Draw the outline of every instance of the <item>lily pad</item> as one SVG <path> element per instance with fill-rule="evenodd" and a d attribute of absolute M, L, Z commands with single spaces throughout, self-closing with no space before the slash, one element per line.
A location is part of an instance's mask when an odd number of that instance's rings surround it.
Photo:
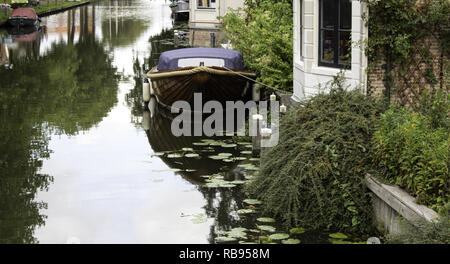
<path fill-rule="evenodd" d="M 169 154 L 168 153 L 167 158 L 180 158 L 184 155 L 182 155 L 178 153 L 171 153 L 173 154 Z"/>
<path fill-rule="evenodd" d="M 304 228 L 298 227 L 300 228 L 294 228 L 290 229 L 290 234 L 296 234 L 296 235 L 304 233 L 306 230 Z"/>
<path fill-rule="evenodd" d="M 240 153 L 245 155 L 252 154 L 252 151 L 246 150 L 245 151 L 241 151 Z"/>
<path fill-rule="evenodd" d="M 199 154 L 195 153 L 187 153 L 189 154 L 185 154 L 185 158 L 186 157 L 190 158 L 199 157 Z"/>
<path fill-rule="evenodd" d="M 251 205 L 257 205 L 262 204 L 262 202 L 256 199 L 247 199 L 243 200 L 243 202 Z"/>
<path fill-rule="evenodd" d="M 272 223 L 276 221 L 275 219 L 267 217 L 260 217 L 262 218 L 257 218 L 257 221 L 267 223 Z"/>
<path fill-rule="evenodd" d="M 156 152 L 151 155 L 153 156 L 162 156 L 166 153 L 162 152 Z"/>
<path fill-rule="evenodd" d="M 286 239 L 290 236 L 288 234 L 282 233 L 275 233 L 277 234 L 273 234 L 269 236 L 269 239 L 274 240 L 281 240 Z"/>
<path fill-rule="evenodd" d="M 257 225 L 257 228 L 263 231 L 274 232 L 275 232 L 276 228 L 272 226 L 266 225 Z"/>
<path fill-rule="evenodd" d="M 232 153 L 219 153 L 218 156 L 220 156 L 229 157 L 233 155 Z"/>
<path fill-rule="evenodd" d="M 210 144 L 207 142 L 195 142 L 191 144 L 194 144 L 192 145 L 201 146 L 206 146 Z"/>
<path fill-rule="evenodd" d="M 217 242 L 233 242 L 237 240 L 237 239 L 233 237 L 229 237 L 221 236 L 220 237 L 216 237 L 215 240 Z"/>
<path fill-rule="evenodd" d="M 237 210 L 237 213 L 240 214 L 247 214 L 256 212 L 252 209 L 241 209 Z"/>
<path fill-rule="evenodd" d="M 215 160 L 220 160 L 225 159 L 228 157 L 216 155 L 213 155 L 208 157 Z"/>
<path fill-rule="evenodd" d="M 226 148 L 232 148 L 237 146 L 237 144 L 222 144 L 221 147 Z"/>
<path fill-rule="evenodd" d="M 299 244 L 300 242 L 300 240 L 296 239 L 294 239 L 290 238 L 292 239 L 282 240 L 281 243 L 284 244 Z"/>
<path fill-rule="evenodd" d="M 340 239 L 344 239 L 348 238 L 348 236 L 342 233 L 338 232 L 338 233 L 329 234 L 329 235 L 331 238 Z"/>
<path fill-rule="evenodd" d="M 331 242 L 333 244 L 354 244 L 351 242 L 342 240 L 342 239 L 329 238 L 329 242 Z"/>
<path fill-rule="evenodd" d="M 181 149 L 184 151 L 193 151 L 193 149 L 192 148 L 188 148 L 186 147 Z"/>

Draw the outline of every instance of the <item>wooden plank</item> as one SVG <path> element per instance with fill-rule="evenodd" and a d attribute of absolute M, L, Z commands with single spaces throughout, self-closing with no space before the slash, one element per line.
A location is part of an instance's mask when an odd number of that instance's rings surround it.
<path fill-rule="evenodd" d="M 413 197 L 400 188 L 396 186 L 392 186 L 380 183 L 377 179 L 368 174 L 365 177 L 366 184 L 369 189 L 382 200 L 397 212 L 410 222 L 414 222 L 418 221 L 423 220 L 430 222 L 435 222 L 439 220 L 439 215 L 433 210 L 423 205 L 420 205 L 415 202 Z"/>

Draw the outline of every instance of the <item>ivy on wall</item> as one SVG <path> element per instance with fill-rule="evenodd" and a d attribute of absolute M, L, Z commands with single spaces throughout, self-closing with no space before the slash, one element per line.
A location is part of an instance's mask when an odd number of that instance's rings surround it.
<path fill-rule="evenodd" d="M 448 90 L 448 56 L 450 52 L 450 1 L 446 0 L 385 0 L 381 1 L 371 0 L 359 0 L 368 3 L 370 16 L 365 13 L 364 17 L 369 29 L 369 37 L 367 41 L 366 53 L 372 66 L 382 60 L 386 61 L 385 75 L 385 89 L 392 89 L 391 93 L 399 104 L 415 108 L 424 91 L 437 88 Z"/>

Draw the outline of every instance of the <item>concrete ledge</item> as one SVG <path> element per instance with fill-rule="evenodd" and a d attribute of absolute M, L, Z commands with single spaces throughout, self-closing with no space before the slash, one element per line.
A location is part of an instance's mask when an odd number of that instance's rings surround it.
<path fill-rule="evenodd" d="M 415 203 L 414 198 L 403 190 L 396 186 L 387 185 L 381 183 L 376 179 L 370 175 L 365 175 L 365 181 L 367 186 L 376 196 L 374 203 L 375 215 L 376 219 L 380 222 L 388 232 L 395 233 L 399 231 L 398 215 L 400 215 L 409 222 L 414 225 L 415 222 L 420 221 L 437 222 L 439 216 L 436 212 L 426 206 Z"/>

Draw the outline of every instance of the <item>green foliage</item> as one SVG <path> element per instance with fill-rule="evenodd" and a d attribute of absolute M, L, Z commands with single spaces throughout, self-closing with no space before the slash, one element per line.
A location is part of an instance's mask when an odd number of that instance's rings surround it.
<path fill-rule="evenodd" d="M 258 80 L 268 85 L 284 90 L 291 91 L 293 79 L 293 18 L 292 1 L 283 1 L 263 0 L 253 3 L 249 3 L 245 9 L 227 13 L 222 19 L 222 25 L 221 29 L 232 44 L 234 49 L 238 50 L 243 54 L 246 68 L 258 74 Z M 244 10 L 245 15 L 241 14 Z"/>
<path fill-rule="evenodd" d="M 416 53 L 415 44 L 427 37 L 432 36 L 436 37 L 440 42 L 441 49 L 447 56 L 450 52 L 449 46 L 450 40 L 450 2 L 446 0 L 427 0 L 420 3 L 416 0 L 386 0 L 380 1 L 366 0 L 361 1 L 369 3 L 370 15 L 365 17 L 368 24 L 370 36 L 368 40 L 368 45 L 367 52 L 370 60 L 377 60 L 381 51 L 388 47 L 394 61 L 400 65 L 408 59 L 410 55 Z M 426 49 L 422 52 L 429 52 Z"/>
<path fill-rule="evenodd" d="M 391 244 L 450 244 L 450 204 L 447 204 L 442 212 L 439 222 L 433 223 L 423 221 L 415 223 L 415 225 L 406 225 L 404 230 L 398 234 L 388 235 L 386 238 L 386 243 Z"/>
<path fill-rule="evenodd" d="M 431 125 L 435 128 L 443 127 L 442 128 L 450 129 L 450 120 L 449 116 L 450 110 L 450 94 L 446 94 L 446 92 L 442 89 L 436 90 L 432 90 L 429 94 L 426 90 L 424 94 L 423 93 L 422 99 L 420 105 L 420 109 L 422 113 L 430 119 Z"/>
<path fill-rule="evenodd" d="M 368 155 L 375 122 L 377 117 L 384 107 L 380 102 L 357 91 L 345 91 L 342 82 L 342 78 L 340 74 L 331 85 L 329 94 L 321 94 L 301 103 L 299 108 L 287 112 L 281 119 L 279 144 L 262 155 L 260 173 L 248 186 L 248 191 L 261 200 L 265 212 L 279 218 L 289 227 L 300 226 L 310 229 L 325 229 L 355 232 L 371 232 L 372 224 L 370 196 L 364 185 L 364 176 L 371 162 Z"/>
<path fill-rule="evenodd" d="M 410 111 L 403 108 L 393 108 L 382 114 L 377 123 L 377 130 L 374 136 L 373 141 L 375 148 L 373 155 L 374 163 L 377 167 L 383 178 L 390 183 L 398 185 L 417 198 L 418 202 L 438 210 L 450 199 L 449 186 L 450 181 L 449 172 L 450 148 L 450 133 L 447 128 L 433 126 L 433 119 L 428 116 Z M 448 123 L 448 115 L 447 120 L 438 122 Z"/>

